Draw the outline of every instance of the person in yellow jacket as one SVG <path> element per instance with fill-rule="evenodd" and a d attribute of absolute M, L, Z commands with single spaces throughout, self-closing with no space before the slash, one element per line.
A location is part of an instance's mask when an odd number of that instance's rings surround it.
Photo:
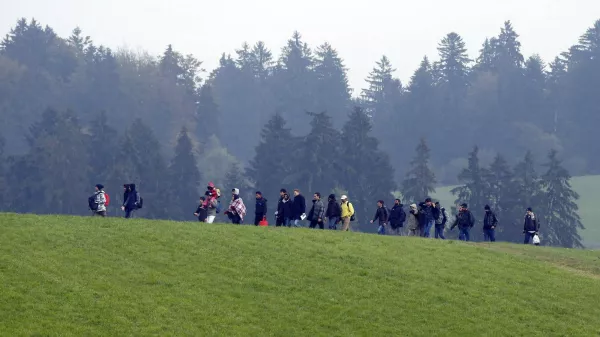
<path fill-rule="evenodd" d="M 351 219 L 355 213 L 355 211 L 352 204 L 348 201 L 348 197 L 346 195 L 342 195 L 341 198 L 341 220 L 343 225 L 342 227 L 342 231 L 349 231 L 350 229 L 350 225 Z"/>

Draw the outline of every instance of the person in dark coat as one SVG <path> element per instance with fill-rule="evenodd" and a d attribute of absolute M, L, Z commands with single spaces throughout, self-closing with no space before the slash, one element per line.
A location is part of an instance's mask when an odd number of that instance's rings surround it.
<path fill-rule="evenodd" d="M 524 244 L 529 244 L 535 235 L 538 235 L 539 229 L 539 223 L 536 217 L 531 208 L 527 208 L 527 209 L 524 221 L 524 228 L 523 232 L 524 236 Z"/>
<path fill-rule="evenodd" d="M 491 211 L 490 205 L 485 205 L 484 210 L 485 210 L 485 214 L 483 223 L 484 241 L 496 242 L 495 235 L 495 229 L 498 223 L 495 213 Z"/>
<path fill-rule="evenodd" d="M 199 198 L 199 205 L 194 213 L 194 216 L 196 216 L 200 222 L 205 222 L 207 217 L 207 211 L 203 206 L 204 203 L 206 199 L 204 196 Z"/>
<path fill-rule="evenodd" d="M 467 203 L 463 203 L 460 208 L 459 212 L 454 223 L 451 227 L 452 231 L 457 225 L 459 229 L 459 240 L 470 241 L 470 229 L 474 226 L 475 222 L 474 216 L 472 214 L 468 209 Z"/>
<path fill-rule="evenodd" d="M 328 228 L 331 230 L 337 230 L 337 225 L 340 221 L 341 215 L 341 208 L 339 203 L 338 205 L 336 198 L 334 194 L 330 194 L 328 200 L 328 204 L 326 213 L 326 217 L 328 220 Z"/>
<path fill-rule="evenodd" d="M 301 193 L 299 189 L 295 189 L 294 192 L 293 205 L 292 203 L 293 213 L 293 227 L 302 227 L 302 222 L 301 216 L 306 214 L 306 202 L 305 198 Z"/>
<path fill-rule="evenodd" d="M 377 209 L 373 220 L 370 221 L 370 223 L 374 223 L 375 221 L 379 221 L 378 234 L 382 235 L 386 234 L 385 230 L 385 226 L 387 225 L 389 218 L 389 212 L 387 208 L 386 208 L 383 200 L 379 200 L 377 203 Z"/>
<path fill-rule="evenodd" d="M 287 192 L 287 190 L 282 188 L 280 191 L 280 199 L 278 200 L 277 211 L 275 212 L 276 222 L 276 226 L 278 227 L 284 225 L 284 219 L 282 214 L 283 212 L 283 200 L 284 196 Z"/>
<path fill-rule="evenodd" d="M 122 209 L 125 213 L 125 218 L 132 218 L 134 211 L 138 208 L 139 202 L 139 194 L 136 190 L 136 184 L 128 184 L 126 193 L 123 195 L 126 197 L 123 204 Z"/>
<path fill-rule="evenodd" d="M 390 211 L 389 220 L 392 231 L 397 235 L 402 235 L 402 229 L 404 225 L 406 218 L 406 214 L 401 203 L 400 199 L 395 199 L 394 205 Z"/>
<path fill-rule="evenodd" d="M 317 191 L 313 196 L 313 205 L 308 215 L 308 219 L 310 220 L 310 228 L 316 228 L 318 224 L 320 229 L 324 229 L 325 211 L 325 207 L 321 198 L 321 194 Z"/>
<path fill-rule="evenodd" d="M 289 194 L 285 193 L 283 197 L 281 211 L 280 215 L 283 220 L 283 225 L 287 227 L 290 227 L 292 222 L 293 216 L 293 202 L 290 198 Z"/>
<path fill-rule="evenodd" d="M 421 219 L 423 228 L 422 236 L 429 238 L 431 229 L 435 226 L 435 222 L 439 215 L 439 209 L 436 209 L 433 203 L 431 198 L 426 198 L 425 202 L 420 204 Z"/>
<path fill-rule="evenodd" d="M 256 226 L 258 226 L 261 220 L 262 221 L 267 215 L 267 199 L 265 199 L 260 191 L 256 191 L 256 196 L 255 215 L 254 224 Z"/>

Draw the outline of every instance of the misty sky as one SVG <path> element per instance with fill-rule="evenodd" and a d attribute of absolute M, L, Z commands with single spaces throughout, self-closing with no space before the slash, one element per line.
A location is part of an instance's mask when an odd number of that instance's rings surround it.
<path fill-rule="evenodd" d="M 0 31 L 4 36 L 20 17 L 35 18 L 42 23 L 51 26 L 60 36 L 68 36 L 75 26 L 81 27 L 85 35 L 90 35 L 96 44 L 104 44 L 114 49 L 121 47 L 146 50 L 158 56 L 170 42 L 179 52 L 191 53 L 204 62 L 204 68 L 210 71 L 217 65 L 221 52 L 233 53 L 245 40 L 251 44 L 262 39 L 277 57 L 294 30 L 298 30 L 311 47 L 327 41 L 337 49 L 349 70 L 350 85 L 356 90 L 365 87 L 364 79 L 383 53 L 390 58 L 401 80 L 406 83 L 424 55 L 437 59 L 436 43 L 448 32 L 457 31 L 464 39 L 474 59 L 484 39 L 498 34 L 504 21 L 511 19 L 523 45 L 522 51 L 527 56 L 538 52 L 544 60 L 549 61 L 576 42 L 579 36 L 600 17 L 600 1 L 594 0 L 434 0 L 422 1 L 380 0 L 360 1 L 306 0 L 299 2 L 268 0 L 232 0 L 226 1 L 186 0 L 0 0 Z"/>

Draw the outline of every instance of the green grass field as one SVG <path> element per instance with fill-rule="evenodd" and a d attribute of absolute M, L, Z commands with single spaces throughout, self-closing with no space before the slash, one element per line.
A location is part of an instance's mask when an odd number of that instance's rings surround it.
<path fill-rule="evenodd" d="M 600 191 L 600 176 L 585 176 L 583 177 L 574 177 L 571 182 L 574 189 L 581 196 L 578 202 L 579 210 L 579 214 L 586 229 L 580 232 L 585 246 L 591 248 L 600 248 L 600 199 L 599 195 Z M 456 198 L 449 192 L 454 186 L 438 188 L 432 197 L 439 199 L 441 203 L 447 207 L 453 205 Z"/>
<path fill-rule="evenodd" d="M 491 245 L 303 229 L 259 228 L 252 226 L 215 225 L 159 221 L 0 214 L 0 336 L 7 336 L 430 336 L 597 336 L 600 331 L 600 308 L 597 295 L 600 288 L 599 251 L 570 250 L 507 244 Z"/>

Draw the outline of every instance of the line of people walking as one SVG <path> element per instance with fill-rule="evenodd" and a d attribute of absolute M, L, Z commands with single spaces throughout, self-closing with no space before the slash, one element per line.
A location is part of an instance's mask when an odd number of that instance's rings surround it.
<path fill-rule="evenodd" d="M 306 200 L 299 189 L 293 189 L 293 199 L 286 189 L 281 189 L 275 216 L 275 227 L 303 227 L 303 222 L 307 221 L 310 228 L 314 228 L 334 230 L 350 231 L 352 222 L 356 219 L 355 210 L 347 195 L 341 195 L 339 203 L 334 194 L 329 194 L 326 205 L 322 200 L 320 192 L 313 193 L 312 204 L 307 214 Z M 445 231 L 452 219 L 446 209 L 430 198 L 426 198 L 422 203 L 409 205 L 407 214 L 400 199 L 395 199 L 391 210 L 386 206 L 384 200 L 378 200 L 375 214 L 370 223 L 378 225 L 377 234 L 386 235 L 389 227 L 390 234 L 414 236 L 429 238 L 433 228 L 435 239 L 445 239 Z M 222 212 L 221 201 L 221 192 L 211 181 L 208 185 L 204 196 L 200 197 L 198 206 L 194 214 L 200 222 L 213 223 L 217 215 Z M 471 241 L 471 230 L 475 225 L 476 221 L 467 204 L 462 203 L 449 229 L 459 228 L 459 240 Z M 246 207 L 238 189 L 234 187 L 231 191 L 231 199 L 228 206 L 223 212 L 233 224 L 243 224 L 246 216 Z M 143 199 L 137 190 L 135 184 L 125 184 L 122 208 L 125 218 L 132 218 L 135 211 L 143 207 Z M 88 199 L 89 206 L 95 216 L 105 217 L 110 198 L 103 185 L 97 183 L 94 195 Z M 539 224 L 531 208 L 526 209 L 523 232 L 525 244 L 533 243 L 539 246 Z M 498 225 L 498 219 L 489 205 L 485 205 L 483 224 L 484 241 L 496 242 L 495 231 Z M 267 200 L 259 190 L 255 194 L 255 208 L 254 225 L 268 225 L 268 211 Z"/>

